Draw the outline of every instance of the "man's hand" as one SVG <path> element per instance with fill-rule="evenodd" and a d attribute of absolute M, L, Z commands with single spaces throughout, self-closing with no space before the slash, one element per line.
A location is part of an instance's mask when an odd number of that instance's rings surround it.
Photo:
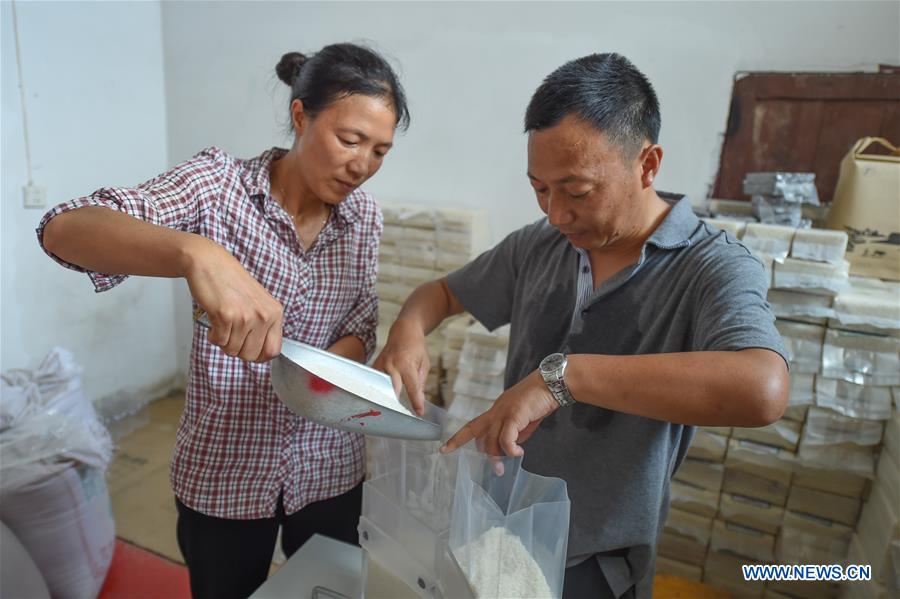
<path fill-rule="evenodd" d="M 265 362 L 280 354 L 282 341 L 283 313 L 281 304 L 258 282 L 243 267 L 229 252 L 219 245 L 196 235 L 185 274 L 192 296 L 207 313 L 212 327 L 207 336 L 211 343 L 222 348 L 227 355 L 240 358 L 246 361 Z"/>
<path fill-rule="evenodd" d="M 384 371 L 391 377 L 395 393 L 399 396 L 402 389 L 405 388 L 415 411 L 420 416 L 424 415 L 424 387 L 430 367 L 426 339 L 421 329 L 405 321 L 401 318 L 394 323 L 385 346 L 373 364 L 374 368 Z"/>
<path fill-rule="evenodd" d="M 441 449 L 442 453 L 449 453 L 464 445 L 474 438 L 478 440 L 479 447 L 485 452 L 491 455 L 523 456 L 524 451 L 520 444 L 528 439 L 543 419 L 559 407 L 546 385 L 539 372 L 536 370 L 523 380 L 503 393 L 488 411 L 468 423 L 449 439 Z"/>

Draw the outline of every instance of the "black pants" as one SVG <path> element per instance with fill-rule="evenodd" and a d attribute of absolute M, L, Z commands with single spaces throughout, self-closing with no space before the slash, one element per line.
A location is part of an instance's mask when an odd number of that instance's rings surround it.
<path fill-rule="evenodd" d="M 563 591 L 562 595 L 563 599 L 617 599 L 610 587 L 597 560 L 591 557 L 577 565 L 565 569 Z M 635 588 L 631 587 L 619 599 L 630 599 L 635 597 Z"/>
<path fill-rule="evenodd" d="M 285 515 L 280 498 L 275 518 L 244 520 L 224 519 L 208 516 L 187 507 L 176 498 L 176 506 L 178 511 L 177 540 L 189 571 L 192 597 L 225 599 L 249 597 L 267 578 L 275 546 L 279 526 L 282 526 L 282 549 L 289 557 L 316 533 L 358 545 L 357 527 L 361 511 L 362 487 L 361 483 L 345 494 L 310 504 L 292 515 Z"/>

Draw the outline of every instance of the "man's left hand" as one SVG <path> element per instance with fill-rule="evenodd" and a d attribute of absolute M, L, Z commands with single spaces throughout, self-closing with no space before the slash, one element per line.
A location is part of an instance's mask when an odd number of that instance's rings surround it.
<path fill-rule="evenodd" d="M 500 395 L 489 410 L 469 422 L 447 441 L 441 449 L 442 453 L 449 453 L 464 445 L 473 439 L 477 439 L 480 448 L 486 453 L 497 456 L 504 454 L 516 457 L 524 455 L 524 451 L 520 444 L 528 439 L 543 419 L 560 406 L 550 392 L 539 372 L 535 370 L 523 380 Z"/>

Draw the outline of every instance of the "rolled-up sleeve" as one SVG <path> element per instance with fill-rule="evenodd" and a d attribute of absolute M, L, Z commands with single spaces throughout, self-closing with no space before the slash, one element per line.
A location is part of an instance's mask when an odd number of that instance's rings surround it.
<path fill-rule="evenodd" d="M 116 275 L 92 271 L 66 261 L 47 250 L 44 244 L 44 231 L 47 224 L 58 215 L 76 209 L 92 206 L 102 207 L 121 212 L 152 224 L 189 232 L 198 232 L 203 213 L 208 210 L 221 184 L 222 161 L 225 155 L 217 148 L 210 148 L 168 171 L 136 187 L 104 187 L 87 196 L 82 197 L 57 205 L 44 215 L 36 230 L 38 241 L 45 253 L 64 267 L 88 274 L 97 292 L 109 290 L 127 279 L 128 275 Z"/>
<path fill-rule="evenodd" d="M 378 210 L 368 232 L 368 239 L 364 256 L 365 263 L 360 291 L 355 303 L 335 330 L 335 340 L 351 335 L 357 337 L 363 344 L 367 363 L 373 357 L 376 345 L 376 332 L 378 321 L 378 298 L 376 288 L 376 282 L 378 271 L 378 265 L 379 243 L 383 228 L 382 214 Z"/>

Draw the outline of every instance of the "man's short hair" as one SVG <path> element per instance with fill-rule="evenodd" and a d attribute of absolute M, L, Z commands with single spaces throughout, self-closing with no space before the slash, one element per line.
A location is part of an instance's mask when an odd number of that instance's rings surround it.
<path fill-rule="evenodd" d="M 547 76 L 532 96 L 525 115 L 525 132 L 538 131 L 553 127 L 569 114 L 573 114 L 605 134 L 630 158 L 637 154 L 646 140 L 657 144 L 661 122 L 658 100 L 650 81 L 626 58 L 614 52 L 586 56 L 566 63 Z"/>

